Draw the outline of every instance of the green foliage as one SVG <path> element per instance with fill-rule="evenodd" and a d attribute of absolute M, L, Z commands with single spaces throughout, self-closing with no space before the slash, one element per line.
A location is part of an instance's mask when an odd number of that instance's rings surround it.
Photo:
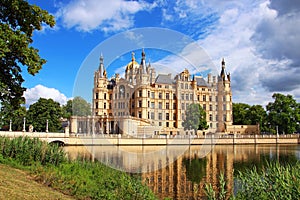
<path fill-rule="evenodd" d="M 274 102 L 271 102 L 267 105 L 268 117 L 271 126 L 272 126 L 274 129 L 277 125 L 279 133 L 287 133 L 285 134 L 294 133 L 298 128 L 299 130 L 300 114 L 300 104 L 296 102 L 296 100 L 290 95 L 285 95 L 277 93 L 276 93 L 272 96 L 274 100 L 275 98 Z"/>
<path fill-rule="evenodd" d="M 41 165 L 45 165 L 49 164 L 53 165 L 57 165 L 65 161 L 66 156 L 63 150 L 57 145 L 49 145 L 45 142 L 43 142 L 36 138 L 31 139 L 28 137 L 20 137 L 12 139 L 4 137 L 0 137 L 0 153 L 3 158 L 10 158 L 25 166 L 28 166 L 36 162 L 40 163 Z"/>
<path fill-rule="evenodd" d="M 16 108 L 20 106 L 20 104 L 24 103 L 23 93 L 26 89 L 21 86 L 24 80 L 21 73 L 23 66 L 26 66 L 29 74 L 34 75 L 42 68 L 42 65 L 47 61 L 39 57 L 38 50 L 31 46 L 33 33 L 36 30 L 41 30 L 43 25 L 48 25 L 52 27 L 56 24 L 53 16 L 48 14 L 48 12 L 35 5 L 31 5 L 25 0 L 2 0 L 0 6 L 0 95 L 0 102 L 5 102 L 11 104 L 12 107 Z"/>
<path fill-rule="evenodd" d="M 208 127 L 206 120 L 206 114 L 205 112 L 199 104 L 195 104 L 193 103 L 188 106 L 185 113 L 186 115 L 185 119 L 182 124 L 182 125 L 184 128 L 184 130 L 190 130 L 192 129 L 196 131 L 199 130 L 207 129 Z"/>
<path fill-rule="evenodd" d="M 143 185 L 140 180 L 130 176 L 124 172 L 115 170 L 106 166 L 101 163 L 95 162 L 82 161 L 78 159 L 77 161 L 67 161 L 65 152 L 58 145 L 50 145 L 35 138 L 31 139 L 27 137 L 21 137 L 13 139 L 0 137 L 0 163 L 9 164 L 24 169 L 30 170 L 36 180 L 46 185 L 73 196 L 79 199 L 123 199 L 127 200 L 135 199 L 139 200 L 150 199 L 157 199 L 148 187 Z"/>
<path fill-rule="evenodd" d="M 86 116 L 91 115 L 91 105 L 87 101 L 80 97 L 76 97 L 72 100 L 69 100 L 65 106 L 63 106 L 63 114 L 65 118 L 69 118 L 71 116 Z"/>
<path fill-rule="evenodd" d="M 208 200 L 224 200 L 228 199 L 228 191 L 226 189 L 226 182 L 225 178 L 224 173 L 221 173 L 219 177 L 219 185 L 217 193 L 213 188 L 212 184 L 211 183 L 207 184 L 206 183 L 204 189 L 205 195 L 206 195 Z"/>
<path fill-rule="evenodd" d="M 300 199 L 300 163 L 298 163 L 294 166 L 288 165 L 283 166 L 278 163 L 270 163 L 261 171 L 259 171 L 255 168 L 246 172 L 239 174 L 238 178 L 240 187 L 236 196 L 236 199 L 255 199 L 259 200 L 278 199 Z"/>
<path fill-rule="evenodd" d="M 17 131 L 21 131 L 23 128 L 23 118 L 26 117 L 26 108 L 24 107 L 15 108 L 10 104 L 6 103 L 8 102 L 3 102 L 1 106 L 0 115 L 0 127 L 4 128 L 9 129 L 10 120 L 12 120 L 12 130 Z"/>
<path fill-rule="evenodd" d="M 152 192 L 138 180 L 120 171 L 114 170 L 100 163 L 96 162 L 95 163 L 77 160 L 69 163 L 65 163 L 55 168 L 39 168 L 35 172 L 38 178 L 38 181 L 45 183 L 53 188 L 60 190 L 67 194 L 74 196 L 79 199 L 129 199 L 127 200 L 136 199 L 156 199 Z"/>
<path fill-rule="evenodd" d="M 251 106 L 247 104 L 243 103 L 233 103 L 233 124 L 236 125 L 255 125 L 258 123 L 259 123 L 262 131 L 264 131 L 266 129 L 267 125 L 267 114 L 264 108 L 260 105 L 255 105 Z"/>
<path fill-rule="evenodd" d="M 31 105 L 30 106 L 28 111 L 27 112 L 27 116 L 26 120 L 28 121 L 26 123 L 28 126 L 33 124 L 34 130 L 41 132 L 46 130 L 46 123 L 48 119 L 48 128 L 49 132 L 56 132 L 62 129 L 61 122 L 60 120 L 62 116 L 62 111 L 59 103 L 51 99 L 48 99 L 40 98 L 37 102 Z"/>

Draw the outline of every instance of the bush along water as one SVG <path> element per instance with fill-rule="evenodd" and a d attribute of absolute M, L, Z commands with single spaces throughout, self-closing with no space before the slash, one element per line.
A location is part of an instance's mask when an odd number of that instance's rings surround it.
<path fill-rule="evenodd" d="M 92 162 L 78 159 L 74 161 L 69 161 L 63 149 L 56 145 L 50 145 L 36 138 L 21 137 L 13 139 L 2 137 L 0 137 L 0 163 L 10 164 L 25 170 L 29 170 L 33 177 L 39 182 L 56 189 L 66 194 L 71 195 L 78 199 L 138 199 L 157 199 L 148 187 L 142 184 L 142 182 L 136 178 L 132 177 L 125 173 L 108 167 L 98 162 Z"/>
<path fill-rule="evenodd" d="M 205 184 L 205 193 L 208 200 L 240 199 L 267 200 L 271 199 L 276 200 L 286 199 L 291 200 L 296 200 L 300 199 L 300 163 L 298 162 L 294 165 L 286 164 L 281 166 L 278 161 L 273 163 L 269 161 L 266 166 L 261 170 L 259 170 L 255 167 L 244 172 L 239 172 L 236 178 L 237 189 L 236 194 L 230 196 L 229 192 L 225 190 L 226 181 L 223 174 L 220 175 L 219 184 L 220 184 L 219 191 L 214 191 L 211 184 Z"/>

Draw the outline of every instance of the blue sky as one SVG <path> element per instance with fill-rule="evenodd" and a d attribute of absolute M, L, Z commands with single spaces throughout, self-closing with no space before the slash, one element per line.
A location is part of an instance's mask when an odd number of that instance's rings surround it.
<path fill-rule="evenodd" d="M 232 79 L 233 101 L 254 104 L 265 104 L 271 100 L 272 93 L 277 92 L 288 94 L 292 94 L 299 102 L 300 98 L 300 52 L 298 48 L 300 44 L 300 1 L 289 0 L 285 1 L 277 0 L 251 0 L 247 1 L 233 0 L 220 1 L 216 0 L 183 0 L 169 1 L 165 0 L 135 1 L 115 0 L 111 1 L 97 0 L 72 0 L 68 1 L 50 0 L 46 1 L 30 0 L 30 3 L 38 5 L 56 17 L 56 26 L 52 29 L 45 27 L 41 32 L 35 32 L 33 37 L 34 41 L 33 46 L 40 50 L 40 55 L 48 61 L 37 75 L 33 76 L 23 73 L 25 78 L 24 86 L 28 88 L 25 94 L 27 105 L 35 101 L 40 97 L 51 98 L 63 104 L 70 98 L 74 96 L 79 85 L 85 90 L 83 96 L 89 101 L 92 94 L 92 74 L 99 64 L 99 56 L 102 51 L 109 76 L 113 76 L 117 72 L 121 74 L 125 66 L 131 59 L 131 50 L 135 52 L 137 61 L 140 61 L 141 48 L 145 48 L 147 61 L 161 69 L 161 73 L 167 73 L 171 70 L 175 73 L 189 67 L 189 58 L 195 61 L 202 56 L 196 55 L 190 44 L 186 44 L 180 40 L 174 41 L 177 46 L 179 41 L 182 48 L 178 48 L 177 52 L 168 51 L 171 47 L 157 45 L 151 47 L 151 41 L 159 37 L 162 44 L 170 38 L 164 37 L 160 38 L 161 32 L 146 37 L 147 27 L 161 28 L 170 31 L 171 35 L 181 34 L 188 37 L 190 41 L 202 48 L 206 55 L 215 66 L 211 73 L 219 69 L 221 59 L 225 58 L 227 71 L 231 73 Z M 135 40 L 136 44 L 135 49 L 126 48 L 127 41 L 114 43 L 115 39 L 122 36 L 126 41 Z M 117 56 L 107 51 L 120 52 L 115 49 L 123 49 L 123 53 Z M 112 44 L 110 48 L 104 48 L 105 43 Z M 203 69 L 205 72 L 205 67 L 212 66 L 207 64 Z M 205 65 L 199 63 L 198 67 Z M 87 78 L 81 80 L 81 76 Z M 89 70 L 88 74 L 85 70 Z"/>

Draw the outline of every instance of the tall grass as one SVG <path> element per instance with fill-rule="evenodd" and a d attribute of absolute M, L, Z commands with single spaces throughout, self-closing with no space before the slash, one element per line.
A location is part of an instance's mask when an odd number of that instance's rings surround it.
<path fill-rule="evenodd" d="M 149 188 L 142 184 L 140 180 L 130 176 L 126 173 L 115 170 L 106 166 L 101 163 L 82 160 L 70 161 L 66 159 L 66 155 L 62 148 L 57 145 L 50 145 L 37 139 L 38 138 L 21 137 L 13 139 L 2 137 L 0 137 L 0 162 L 10 164 L 16 165 L 21 168 L 29 170 L 35 179 L 39 182 L 56 189 L 66 194 L 71 195 L 79 199 L 119 199 L 130 200 L 134 199 L 139 200 L 150 199 L 156 199 L 156 198 Z"/>
<path fill-rule="evenodd" d="M 0 137 L 0 150 L 3 158 L 10 158 L 16 161 L 22 165 L 27 166 L 31 165 L 37 162 L 42 165 L 46 165 L 48 164 L 56 166 L 66 161 L 66 155 L 62 148 L 57 145 L 50 145 L 46 142 L 42 141 L 37 138 L 21 137 L 11 139 L 6 137 Z"/>
<path fill-rule="evenodd" d="M 222 174 L 219 179 L 220 185 L 219 191 L 215 192 L 211 184 L 205 184 L 205 192 L 207 199 L 212 200 L 234 199 L 239 200 L 249 199 L 258 200 L 267 200 L 271 199 L 276 200 L 287 199 L 292 200 L 296 200 L 300 199 L 300 163 L 298 162 L 294 165 L 286 164 L 282 165 L 278 162 L 268 162 L 266 166 L 261 170 L 259 170 L 255 167 L 251 169 L 241 172 L 235 177 L 237 181 L 236 180 L 237 188 L 236 195 L 226 196 L 225 186 L 226 183 Z"/>

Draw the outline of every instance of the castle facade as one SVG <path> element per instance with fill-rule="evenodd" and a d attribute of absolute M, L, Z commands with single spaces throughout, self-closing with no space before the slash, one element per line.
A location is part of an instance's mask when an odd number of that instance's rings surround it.
<path fill-rule="evenodd" d="M 185 120 L 186 110 L 189 105 L 193 103 L 200 104 L 206 113 L 206 120 L 209 127 L 208 130 L 198 131 L 198 134 L 204 134 L 208 132 L 224 132 L 227 126 L 232 125 L 232 95 L 230 81 L 230 74 L 226 74 L 225 69 L 225 63 L 224 58 L 221 63 L 221 73 L 213 76 L 209 73 L 206 79 L 201 76 L 191 75 L 187 69 L 185 69 L 174 77 L 170 74 L 156 74 L 155 69 L 150 64 L 146 64 L 146 55 L 143 49 L 141 56 L 139 64 L 136 60 L 134 53 L 132 53 L 131 61 L 127 65 L 125 71 L 125 77 L 121 77 L 118 73 L 112 78 L 108 78 L 105 68 L 103 56 L 101 54 L 99 68 L 95 71 L 94 78 L 94 82 L 92 106 L 92 111 L 93 115 L 91 121 L 94 133 L 107 133 L 131 135 L 135 136 L 141 134 L 164 134 L 173 135 L 182 134 L 184 130 L 182 123 Z"/>

